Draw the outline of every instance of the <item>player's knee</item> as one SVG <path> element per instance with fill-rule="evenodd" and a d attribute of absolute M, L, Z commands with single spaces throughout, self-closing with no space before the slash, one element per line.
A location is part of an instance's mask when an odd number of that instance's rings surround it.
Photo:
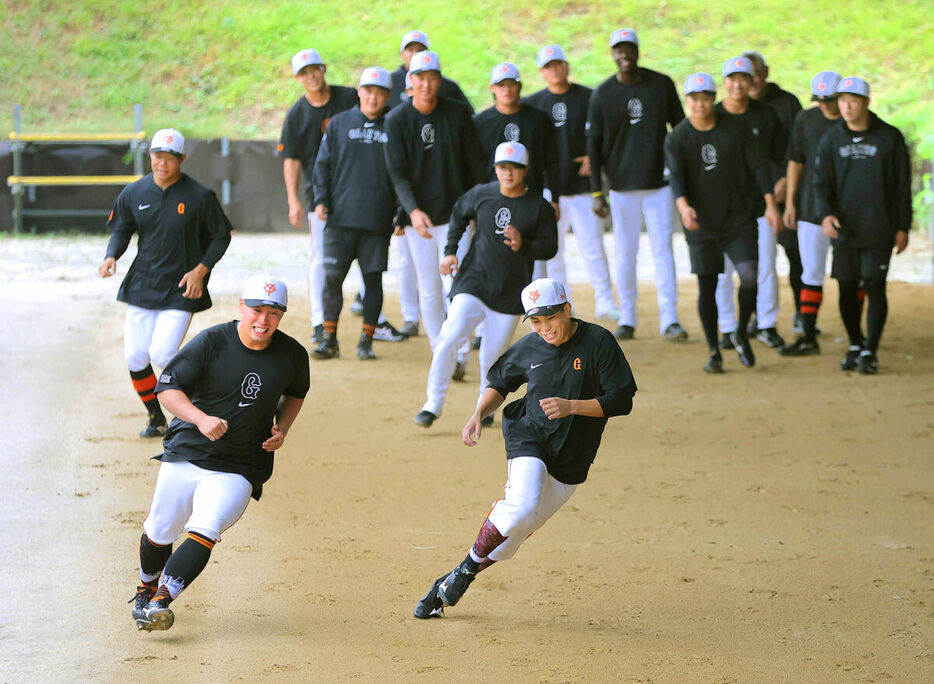
<path fill-rule="evenodd" d="M 182 526 L 170 520 L 160 520 L 158 516 L 149 515 L 144 522 L 143 531 L 152 543 L 161 546 L 170 545 L 174 543 L 180 535 L 182 530 Z"/>
<path fill-rule="evenodd" d="M 150 364 L 150 354 L 148 350 L 144 349 L 135 349 L 133 350 L 125 350 L 125 359 L 128 367 L 131 372 L 137 372 L 146 369 Z"/>
<path fill-rule="evenodd" d="M 150 348 L 149 355 L 152 364 L 159 368 L 165 368 L 177 352 L 177 347 L 169 346 L 162 347 L 158 346 Z"/>
<path fill-rule="evenodd" d="M 754 261 L 747 261 L 734 265 L 740 281 L 740 287 L 745 288 L 753 288 L 757 286 L 758 264 Z"/>
<path fill-rule="evenodd" d="M 206 523 L 202 522 L 195 524 L 190 524 L 185 528 L 188 533 L 193 532 L 217 543 L 221 540 L 220 529 L 222 523 L 219 521 L 211 523 Z"/>

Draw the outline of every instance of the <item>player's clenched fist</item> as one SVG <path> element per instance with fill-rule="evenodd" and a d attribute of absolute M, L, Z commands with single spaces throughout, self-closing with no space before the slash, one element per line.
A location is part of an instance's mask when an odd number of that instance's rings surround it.
<path fill-rule="evenodd" d="M 560 419 L 571 415 L 571 402 L 565 399 L 557 397 L 551 397 L 539 400 L 539 404 L 546 416 L 551 420 Z"/>
<path fill-rule="evenodd" d="M 99 267 L 99 273 L 103 279 L 114 275 L 116 268 L 116 259 L 112 257 L 108 257 L 102 261 Z"/>
<path fill-rule="evenodd" d="M 439 270 L 442 275 L 450 275 L 456 271 L 458 264 L 458 259 L 456 255 L 446 255 L 439 266 Z"/>
<path fill-rule="evenodd" d="M 196 425 L 201 433 L 211 441 L 216 441 L 225 434 L 228 428 L 228 424 L 226 420 L 213 416 L 209 416 L 205 415 L 203 419 L 199 420 Z"/>

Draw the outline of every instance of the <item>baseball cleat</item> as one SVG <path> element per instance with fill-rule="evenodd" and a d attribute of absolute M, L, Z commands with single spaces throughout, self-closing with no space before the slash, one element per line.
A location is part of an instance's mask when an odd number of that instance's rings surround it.
<path fill-rule="evenodd" d="M 364 308 L 361 294 L 358 292 L 355 296 L 351 303 L 350 310 L 353 315 L 362 316 L 364 311 Z"/>
<path fill-rule="evenodd" d="M 873 375 L 878 373 L 878 360 L 875 354 L 868 350 L 862 350 L 858 362 L 858 371 L 860 374 Z"/>
<path fill-rule="evenodd" d="M 755 364 L 755 356 L 747 337 L 742 337 L 737 333 L 732 333 L 732 339 L 733 345 L 737 352 L 741 364 L 747 367 L 753 367 Z"/>
<path fill-rule="evenodd" d="M 663 335 L 666 340 L 677 342 L 685 342 L 688 338 L 688 332 L 677 322 L 676 322 L 669 325 L 665 330 Z"/>
<path fill-rule="evenodd" d="M 756 338 L 767 346 L 771 348 L 779 349 L 784 346 L 784 339 L 779 335 L 774 327 L 770 328 L 760 329 L 756 335 Z"/>
<path fill-rule="evenodd" d="M 363 334 L 360 339 L 357 345 L 357 357 L 361 360 L 373 360 L 377 358 L 372 349 L 372 344 L 373 338 Z"/>
<path fill-rule="evenodd" d="M 413 419 L 415 423 L 421 427 L 427 428 L 430 427 L 437 418 L 435 414 L 426 410 L 421 410 Z"/>
<path fill-rule="evenodd" d="M 140 631 L 162 631 L 170 629 L 174 623 L 174 612 L 168 607 L 169 601 L 168 599 L 151 600 L 142 610 L 141 616 L 136 619 L 137 626 Z"/>
<path fill-rule="evenodd" d="M 850 345 L 845 357 L 840 361 L 840 369 L 843 371 L 848 371 L 855 370 L 858 365 L 861 351 L 861 347 L 852 345 Z"/>
<path fill-rule="evenodd" d="M 630 340 L 634 338 L 634 327 L 627 325 L 620 325 L 616 330 L 614 334 L 617 340 Z"/>
<path fill-rule="evenodd" d="M 324 360 L 339 357 L 339 345 L 335 334 L 331 333 L 326 333 L 323 340 L 312 350 L 313 357 L 320 360 Z"/>
<path fill-rule="evenodd" d="M 373 339 L 378 341 L 393 342 L 400 342 L 406 340 L 408 336 L 398 330 L 387 320 L 385 320 L 377 325 L 374 331 Z"/>
<path fill-rule="evenodd" d="M 435 617 L 443 617 L 444 604 L 438 595 L 438 587 L 447 576 L 446 574 L 436 580 L 433 585 L 417 604 L 413 614 L 416 619 L 427 619 Z"/>
<path fill-rule="evenodd" d="M 787 356 L 803 356 L 820 354 L 820 349 L 816 340 L 810 340 L 804 337 L 799 337 L 793 344 L 779 348 L 779 354 Z"/>
<path fill-rule="evenodd" d="M 457 363 L 451 377 L 452 381 L 463 381 L 466 373 L 465 367 L 461 362 L 457 362 Z"/>
<path fill-rule="evenodd" d="M 715 374 L 723 373 L 723 362 L 722 357 L 719 351 L 711 353 L 707 362 L 704 366 L 703 369 L 706 373 Z"/>
<path fill-rule="evenodd" d="M 731 350 L 735 348 L 733 344 L 732 337 L 732 333 L 723 333 L 718 347 L 722 350 Z"/>
<path fill-rule="evenodd" d="M 466 561 L 462 561 L 453 571 L 444 578 L 437 588 L 437 593 L 444 606 L 452 606 L 456 605 L 476 576 L 476 572 L 467 566 Z"/>
<path fill-rule="evenodd" d="M 320 344 L 324 339 L 324 328 L 323 324 L 319 324 L 314 326 L 313 333 L 311 339 L 311 347 Z"/>
<path fill-rule="evenodd" d="M 140 431 L 139 436 L 145 438 L 156 438 L 164 436 L 166 428 L 166 419 L 160 411 L 159 413 L 150 413 L 147 425 Z"/>
<path fill-rule="evenodd" d="M 138 585 L 136 595 L 129 600 L 128 603 L 134 603 L 134 605 L 132 613 L 134 620 L 139 620 L 144 617 L 143 611 L 145 607 L 150 601 L 155 592 L 155 588 L 145 585 Z"/>
<path fill-rule="evenodd" d="M 406 321 L 403 325 L 399 332 L 407 337 L 414 337 L 418 336 L 419 328 L 418 322 Z"/>

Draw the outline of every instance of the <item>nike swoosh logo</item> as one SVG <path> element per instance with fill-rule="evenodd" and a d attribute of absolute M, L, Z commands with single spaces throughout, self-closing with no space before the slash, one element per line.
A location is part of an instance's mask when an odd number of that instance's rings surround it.
<path fill-rule="evenodd" d="M 374 123 L 370 122 L 368 123 L 364 123 L 364 127 L 367 128 L 374 126 Z"/>
<path fill-rule="evenodd" d="M 640 122 L 641 120 L 641 118 L 638 118 L 634 119 L 630 119 L 629 123 L 631 124 L 635 124 Z"/>
<path fill-rule="evenodd" d="M 717 166 L 716 164 L 712 164 L 712 165 L 705 166 L 703 170 L 708 171 L 716 167 Z"/>
<path fill-rule="evenodd" d="M 536 364 L 532 364 L 530 365 L 530 369 L 534 369 L 541 366 L 545 362 L 543 362 Z"/>
<path fill-rule="evenodd" d="M 248 403 L 239 402 L 238 405 L 240 407 L 244 407 L 253 405 L 252 402 Z"/>
<path fill-rule="evenodd" d="M 148 204 L 144 205 L 140 204 L 139 206 L 138 204 L 138 210 L 142 211 L 143 210 L 150 208 L 151 204 Z"/>
<path fill-rule="evenodd" d="M 853 142 L 861 142 L 863 139 L 863 137 L 855 137 L 854 139 L 853 137 Z"/>
<path fill-rule="evenodd" d="M 564 126 L 566 122 L 562 122 L 564 121 L 560 122 L 555 122 L 555 127 L 560 127 Z"/>

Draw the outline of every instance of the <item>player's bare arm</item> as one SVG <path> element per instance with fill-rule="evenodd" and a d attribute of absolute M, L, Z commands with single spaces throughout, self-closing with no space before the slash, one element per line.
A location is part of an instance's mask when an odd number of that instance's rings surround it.
<path fill-rule="evenodd" d="M 181 420 L 195 425 L 203 435 L 211 441 L 215 441 L 225 434 L 228 428 L 227 421 L 215 416 L 209 416 L 192 404 L 187 395 L 180 390 L 172 389 L 165 389 L 158 394 L 159 400 L 163 407 Z"/>
<path fill-rule="evenodd" d="M 439 266 L 439 270 L 442 275 L 450 275 L 456 271 L 458 264 L 458 259 L 456 255 L 446 255 Z"/>
<path fill-rule="evenodd" d="M 797 229 L 796 198 L 797 192 L 800 182 L 803 168 L 803 164 L 789 159 L 786 174 L 787 183 L 786 192 L 786 207 L 783 218 L 784 226 L 791 230 Z"/>
<path fill-rule="evenodd" d="M 518 252 L 522 246 L 522 237 L 520 232 L 511 224 L 503 231 L 504 239 L 504 243 L 510 247 L 513 252 Z"/>
<path fill-rule="evenodd" d="M 103 260 L 99 266 L 99 273 L 103 279 L 114 275 L 116 271 L 116 259 L 113 257 L 108 257 Z"/>
<path fill-rule="evenodd" d="M 271 437 L 262 443 L 262 448 L 267 451 L 271 452 L 281 448 L 289 431 L 303 404 L 304 399 L 300 399 L 293 397 L 283 396 L 282 400 L 279 407 L 277 421 L 271 428 Z"/>
<path fill-rule="evenodd" d="M 778 208 L 778 204 L 774 193 L 768 193 L 764 195 L 766 205 L 765 216 L 768 224 L 776 235 L 782 230 L 782 218 L 781 213 Z"/>
<path fill-rule="evenodd" d="M 289 213 L 289 221 L 292 226 L 299 229 L 303 228 L 302 216 L 303 210 L 301 202 L 299 198 L 299 182 L 301 174 L 301 160 L 288 158 L 283 160 L 283 173 L 287 194 Z"/>
<path fill-rule="evenodd" d="M 695 209 L 688 204 L 686 197 L 682 196 L 676 199 L 676 205 L 680 213 L 682 222 L 686 230 L 695 231 L 699 229 L 699 225 L 697 221 L 697 214 Z"/>
<path fill-rule="evenodd" d="M 183 296 L 187 298 L 199 299 L 203 294 L 203 286 L 204 280 L 210 270 L 200 262 L 191 270 L 184 274 L 177 287 L 185 289 Z"/>
<path fill-rule="evenodd" d="M 476 445 L 480 440 L 482 428 L 482 419 L 491 414 L 501 406 L 506 398 L 496 390 L 487 386 L 475 411 L 471 416 L 462 430 L 462 437 L 465 445 L 471 447 Z"/>
<path fill-rule="evenodd" d="M 576 415 L 592 417 L 604 417 L 603 409 L 600 403 L 597 399 L 578 400 L 570 400 L 558 397 L 550 397 L 539 400 L 540 406 L 547 417 L 551 420 L 561 419 L 572 415 Z"/>

